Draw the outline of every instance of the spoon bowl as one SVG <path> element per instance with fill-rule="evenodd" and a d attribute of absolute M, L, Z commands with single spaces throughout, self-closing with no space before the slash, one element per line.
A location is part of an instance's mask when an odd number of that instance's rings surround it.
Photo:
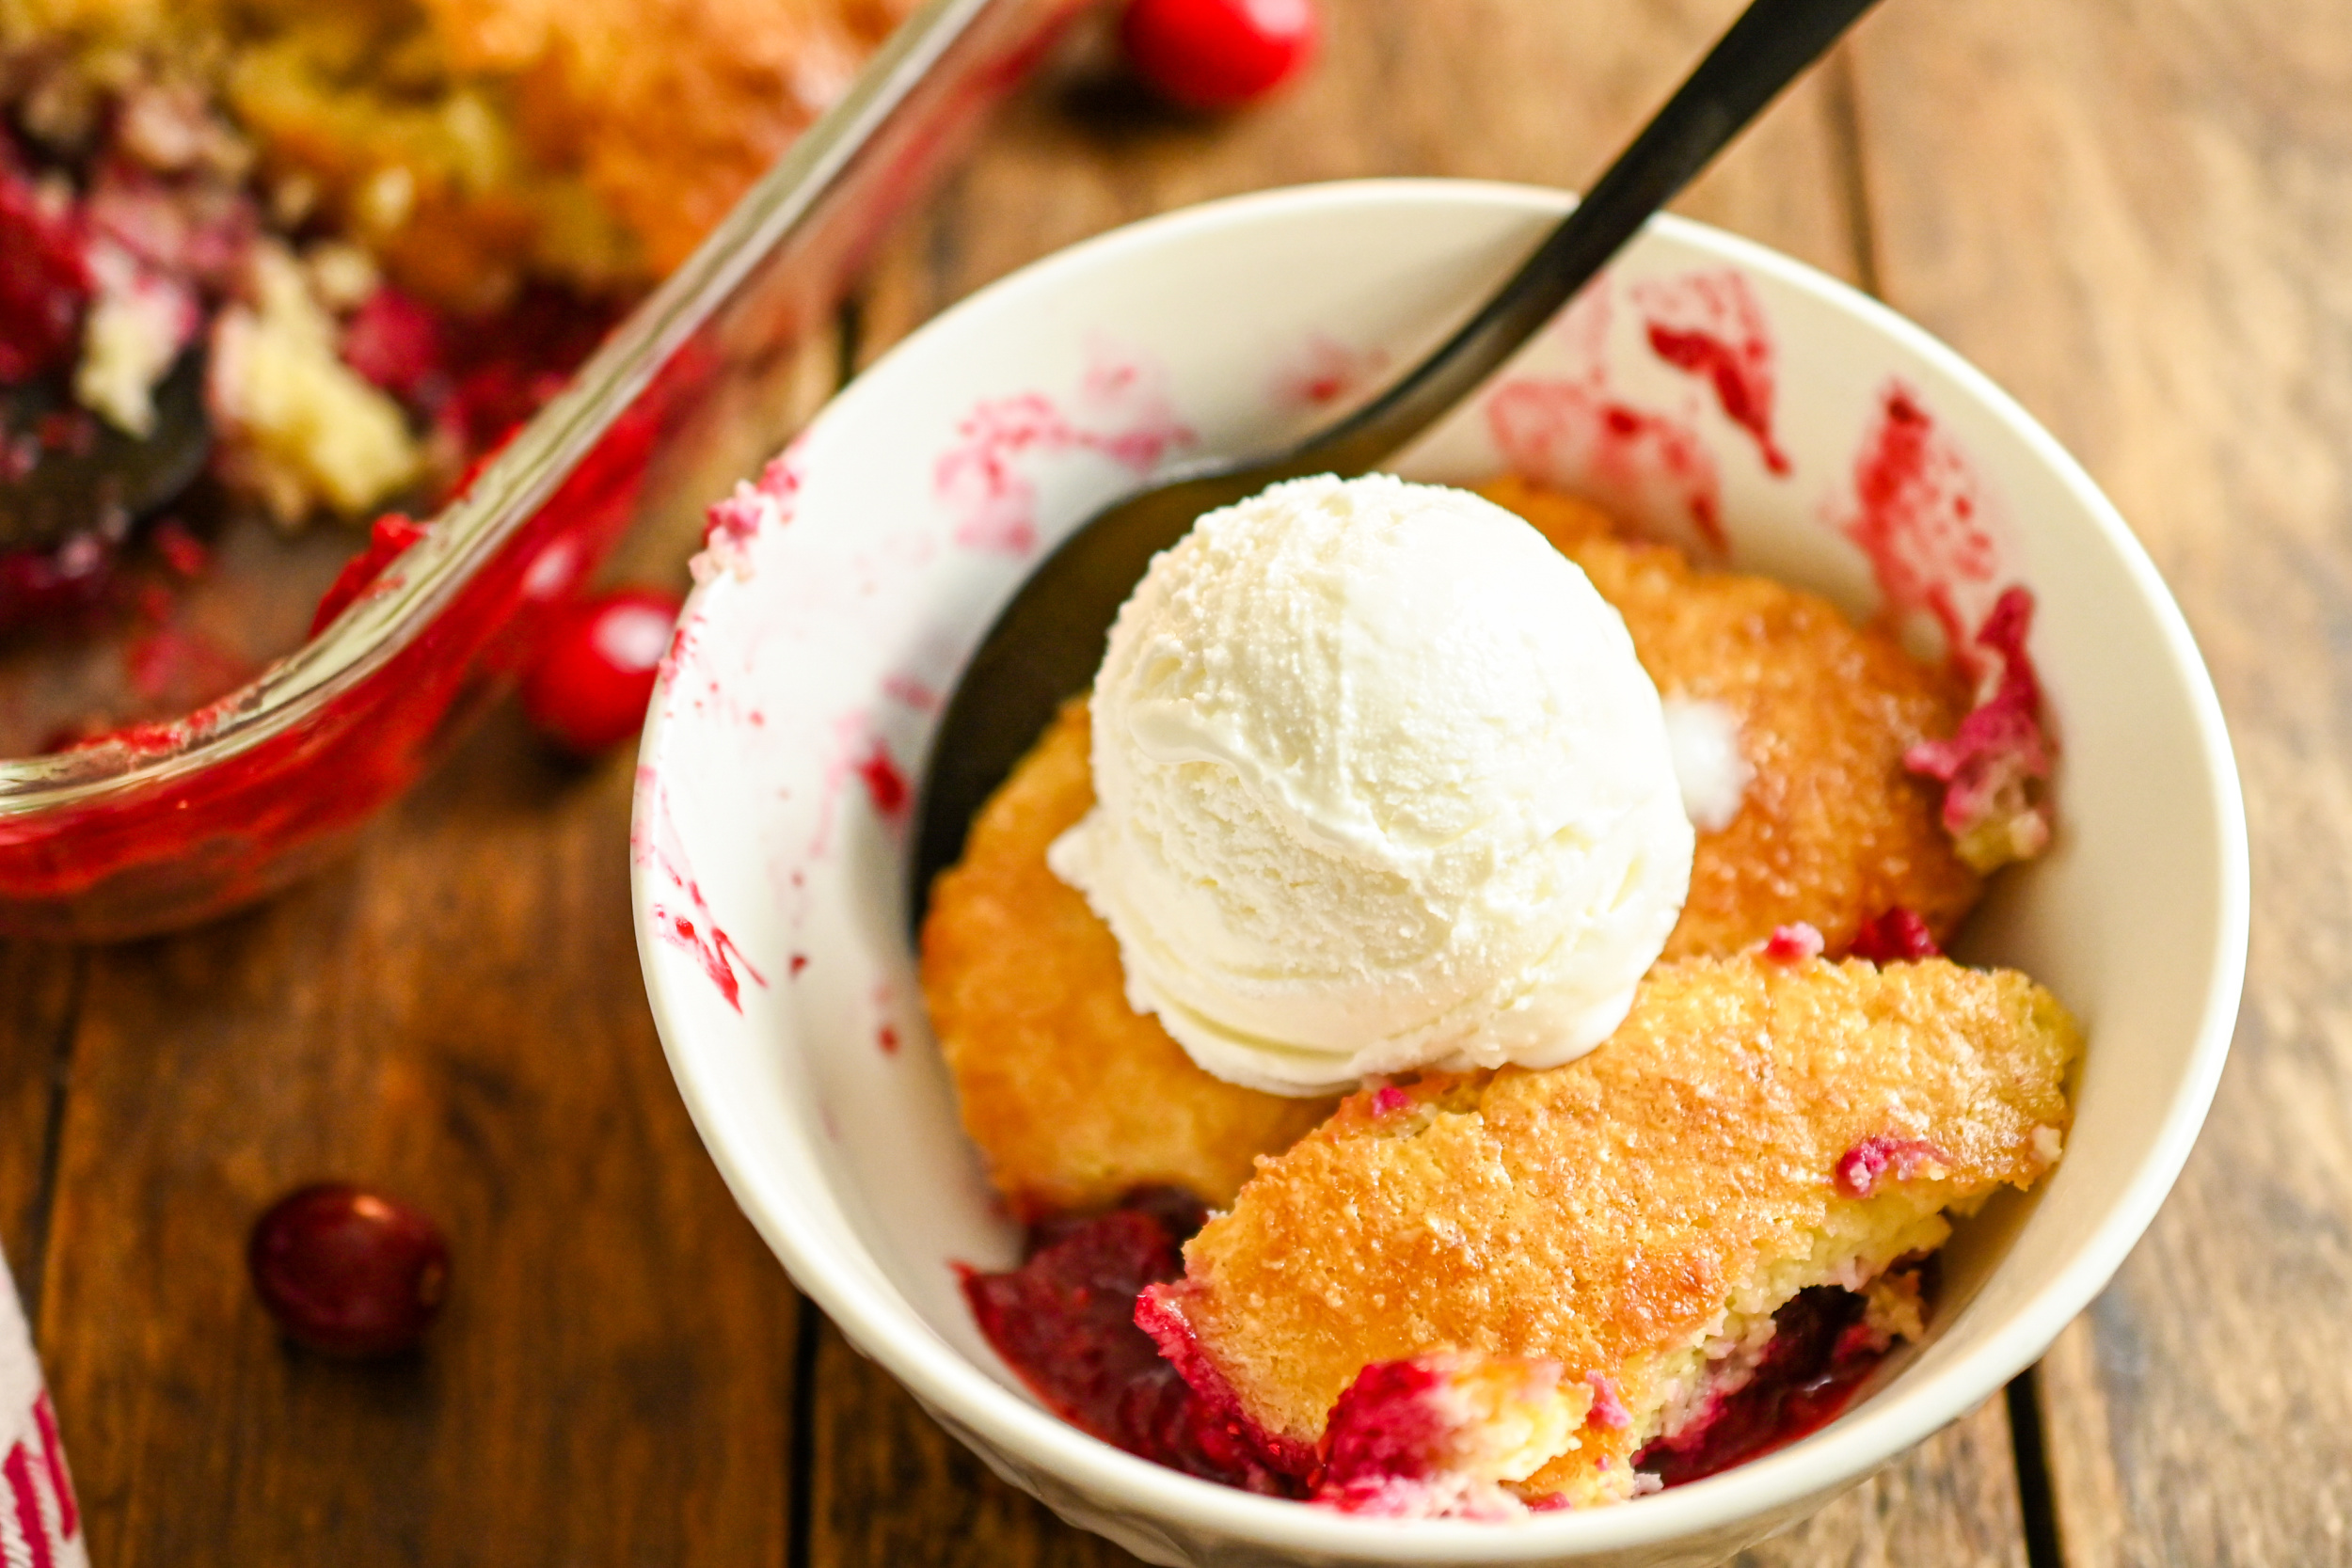
<path fill-rule="evenodd" d="M 172 501 L 198 476 L 212 447 L 212 430 L 203 406 L 204 356 L 199 348 L 187 349 L 153 390 L 154 425 L 146 436 L 132 436 L 77 408 L 58 381 L 47 380 L 0 389 L 0 442 L 33 435 L 31 460 L 19 474 L 0 478 L 0 552 L 46 549 L 85 530 L 119 539 L 139 519 Z M 54 451 L 36 433 L 59 416 L 78 421 L 88 439 Z"/>

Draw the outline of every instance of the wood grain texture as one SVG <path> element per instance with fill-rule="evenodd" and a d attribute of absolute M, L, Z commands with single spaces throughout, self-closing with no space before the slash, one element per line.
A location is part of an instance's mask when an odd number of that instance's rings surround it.
<path fill-rule="evenodd" d="M 2352 28 L 2332 0 L 2094 0 L 2047 7 L 1950 0 L 1887 10 L 1859 52 L 1855 93 L 1884 293 L 2001 379 L 2082 458 L 2130 519 L 2179 596 L 2217 678 L 2249 797 L 2256 911 L 2251 970 L 2233 1059 L 2201 1141 L 2169 1205 L 2114 1285 L 2046 1363 L 2043 1404 L 2061 1544 L 2070 1564 L 2296 1565 L 2352 1561 L 2352 896 L 2342 869 L 2352 858 Z"/>
<path fill-rule="evenodd" d="M 1284 99 L 1235 120 L 1206 122 L 1152 111 L 1113 73 L 1100 32 L 1073 38 L 928 211 L 910 221 L 874 265 L 860 303 L 856 359 L 866 364 L 923 320 L 992 279 L 1063 245 L 1160 210 L 1262 186 L 1364 175 L 1432 174 L 1577 184 L 1597 171 L 1740 8 L 1732 3 L 1630 5 L 1600 0 L 1338 0 L 1327 7 L 1328 48 L 1313 74 Z M 828 1332 L 816 1366 L 810 1563 L 825 1568 L 902 1563 L 1131 1563 L 1127 1554 L 1073 1529 L 987 1472 L 886 1377 Z M 1786 1535 L 1742 1556 L 1744 1568 L 1837 1562 L 1863 1568 L 2024 1563 L 2024 1537 L 2005 1411 L 1995 1401 Z M 1765 241 L 1851 281 L 1868 281 L 1870 215 L 1861 209 L 1850 74 L 1840 58 L 1798 87 L 1677 205 L 1680 210 Z"/>
<path fill-rule="evenodd" d="M 2012 1463 L 2010 1423 L 2001 1401 L 1996 1398 L 1920 1446 L 1787 1533 L 1740 1555 L 1735 1568 L 1819 1568 L 1829 1563 L 1859 1568 L 2026 1568 L 2027 1558 Z"/>
<path fill-rule="evenodd" d="M 1488 178 L 1575 187 L 1597 173 L 1740 8 L 1728 0 L 1335 0 L 1326 7 L 1326 48 L 1313 71 L 1263 109 L 1231 119 L 1204 119 L 1156 109 L 1118 72 L 1104 20 L 1081 30 L 1009 108 L 987 142 L 882 256 L 865 296 L 863 360 L 954 300 L 1050 250 L 1151 214 L 1247 190 L 1341 178 L 1411 175 Z M 1835 72 L 1802 82 L 1677 203 L 1677 209 L 1760 239 L 1849 279 L 1859 277 L 1847 105 Z"/>
<path fill-rule="evenodd" d="M 862 1356 L 828 1323 L 823 1329 L 815 1363 L 810 1447 L 812 1461 L 806 1568 L 1104 1568 L 1140 1560 L 1104 1540 L 1064 1525 L 1042 1505 L 993 1476 L 979 1459 L 935 1424 L 886 1371 Z"/>
<path fill-rule="evenodd" d="M 188 935 L 94 954 L 75 1043 L 45 1293 L 45 1354 L 101 1563 L 779 1563 L 785 1559 L 795 1301 L 783 1274 L 736 1210 L 692 1132 L 652 1032 L 635 960 L 626 892 L 628 756 L 584 774 L 544 759 L 508 714 L 370 835 L 355 859 L 254 913 Z M 252 1218 L 286 1187 L 331 1176 L 409 1196 L 448 1228 L 454 1264 L 446 1315 L 416 1355 L 371 1367 L 331 1363 L 282 1344 L 247 1288 L 241 1254 Z"/>

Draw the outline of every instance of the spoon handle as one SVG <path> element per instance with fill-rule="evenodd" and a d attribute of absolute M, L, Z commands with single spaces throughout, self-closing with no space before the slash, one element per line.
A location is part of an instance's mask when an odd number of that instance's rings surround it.
<path fill-rule="evenodd" d="M 1292 474 L 1368 472 L 1459 404 L 1563 308 L 1642 226 L 1877 0 L 1754 0 L 1689 78 L 1506 284 L 1446 343 L 1371 404 L 1297 449 L 1281 467 Z"/>

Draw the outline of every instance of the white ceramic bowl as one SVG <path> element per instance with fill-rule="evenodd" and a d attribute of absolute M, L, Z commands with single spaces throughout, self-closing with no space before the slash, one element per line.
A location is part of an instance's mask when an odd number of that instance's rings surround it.
<path fill-rule="evenodd" d="M 1997 1203 L 1955 1238 L 1932 1337 L 1821 1433 L 1724 1475 L 1623 1507 L 1502 1526 L 1370 1521 L 1213 1486 L 1120 1453 L 1046 1415 L 993 1355 L 966 1314 L 950 1261 L 1009 1262 L 1017 1235 L 992 1205 L 925 1024 L 906 928 L 907 784 L 961 662 L 1041 551 L 1145 470 L 1186 451 L 1255 450 L 1327 416 L 1331 403 L 1431 345 L 1564 209 L 1560 193 L 1463 182 L 1380 182 L 1280 191 L 1171 214 L 1082 245 L 997 284 L 930 324 L 842 393 L 777 466 L 691 601 L 644 743 L 632 847 L 640 947 L 654 1011 L 680 1088 L 733 1193 L 807 1293 L 994 1470 L 1073 1520 L 1158 1563 L 1711 1563 L 1797 1518 L 1998 1390 L 2094 1296 L 2153 1217 L 2194 1140 L 2222 1064 L 2240 992 L 2249 908 L 2243 804 L 2215 694 L 2176 607 L 2115 511 L 2055 441 L 1976 370 L 1884 308 L 1780 256 L 1692 223 L 1661 219 L 1622 257 L 1603 287 L 1399 467 L 1412 476 L 1468 482 L 1518 465 L 1587 486 L 1665 532 L 1692 534 L 1711 507 L 1737 562 L 1822 590 L 1861 613 L 1880 602 L 1870 560 L 1848 539 L 1858 519 L 1964 497 L 1974 538 L 1929 548 L 1968 624 L 2005 582 L 2027 583 L 2040 600 L 2033 642 L 2063 749 L 2055 851 L 2002 879 L 1971 926 L 1965 956 L 2021 966 L 2056 989 L 2090 1027 L 2075 1127 L 2064 1163 L 2032 1200 Z M 1774 382 L 1770 434 L 1788 470 L 1775 474 L 1756 434 L 1729 419 L 1708 377 L 1669 365 L 1649 330 L 1702 322 Z M 1903 472 L 1872 467 L 1895 389 L 1924 416 Z"/>

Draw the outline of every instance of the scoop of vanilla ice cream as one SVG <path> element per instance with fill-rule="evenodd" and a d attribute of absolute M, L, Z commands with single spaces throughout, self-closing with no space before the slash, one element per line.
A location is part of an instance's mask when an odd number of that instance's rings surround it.
<path fill-rule="evenodd" d="M 1131 1005 L 1154 1014 L 1197 1063 L 1220 1078 L 1277 1093 L 1310 1095 L 1406 1069 L 1556 1065 L 1589 1051 L 1619 1023 L 1686 899 L 1693 847 L 1657 690 L 1637 661 L 1623 622 L 1577 568 L 1519 517 L 1467 492 L 1376 477 L 1293 481 L 1207 516 L 1154 563 L 1116 621 L 1091 698 L 1094 810 L 1051 847 L 1051 868 L 1084 894 L 1119 940 Z"/>

